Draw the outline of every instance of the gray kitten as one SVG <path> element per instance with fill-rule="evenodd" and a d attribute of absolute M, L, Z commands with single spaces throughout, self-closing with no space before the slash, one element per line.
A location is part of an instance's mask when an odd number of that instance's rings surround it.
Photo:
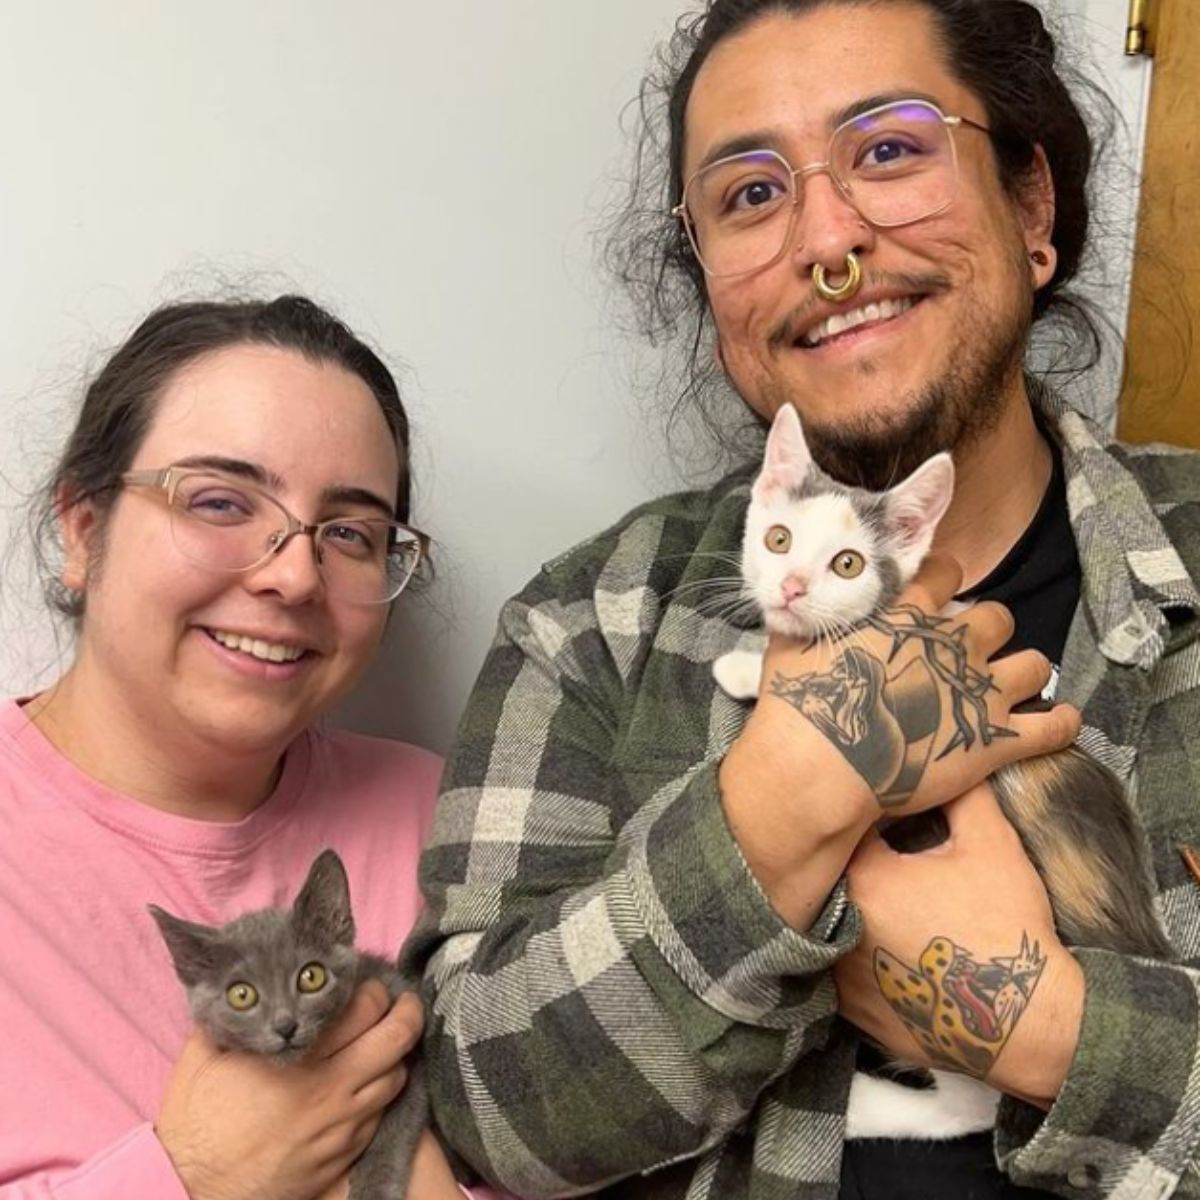
<path fill-rule="evenodd" d="M 251 912 L 216 928 L 184 921 L 153 905 L 148 906 L 166 942 L 197 1025 L 221 1048 L 248 1051 L 284 1064 L 303 1058 L 324 1030 L 342 1014 L 359 984 L 371 978 L 381 981 L 394 1001 L 403 991 L 418 991 L 417 981 L 405 977 L 391 961 L 354 949 L 355 930 L 345 869 L 336 852 L 326 849 L 316 858 L 292 907 Z M 350 1172 L 350 1200 L 403 1200 L 415 1145 L 428 1120 L 428 1098 L 419 1054 L 409 1058 L 409 1079 L 401 1096 L 389 1106 L 371 1143 Z"/>

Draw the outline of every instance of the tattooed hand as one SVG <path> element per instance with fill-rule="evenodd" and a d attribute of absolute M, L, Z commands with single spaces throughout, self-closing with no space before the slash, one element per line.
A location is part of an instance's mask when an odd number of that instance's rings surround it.
<path fill-rule="evenodd" d="M 719 780 L 725 814 L 748 863 L 782 918 L 805 929 L 822 905 L 862 835 L 880 816 L 913 812 L 947 803 L 1007 763 L 1070 745 L 1078 730 L 1078 713 L 1063 704 L 1046 713 L 1012 713 L 1013 706 L 1038 694 L 1050 675 L 1048 660 L 1033 650 L 990 661 L 1012 633 L 1012 616 L 999 604 L 980 603 L 949 619 L 937 615 L 949 603 L 962 577 L 954 562 L 931 554 L 897 604 L 840 642 L 806 645 L 773 638 L 763 666 L 763 690 L 746 725 L 721 764 Z"/>
<path fill-rule="evenodd" d="M 1064 705 L 1050 713 L 1012 714 L 1013 705 L 1037 695 L 1049 677 L 1050 665 L 1040 653 L 1029 651 L 989 661 L 1012 633 L 1012 616 L 999 604 L 979 604 L 950 618 L 935 615 L 949 599 L 945 584 L 956 577 L 954 570 L 935 563 L 918 577 L 896 605 L 869 619 L 867 625 L 840 642 L 824 643 L 797 653 L 795 647 L 773 647 L 764 666 L 764 694 L 804 717 L 837 749 L 885 811 L 914 811 L 947 801 L 1007 762 L 1069 744 L 1077 730 L 1077 715 Z"/>
<path fill-rule="evenodd" d="M 918 854 L 897 854 L 874 832 L 866 837 L 847 868 L 851 896 L 861 912 L 865 932 L 858 948 L 834 967 L 841 1014 L 904 1061 L 961 1071 L 1036 1102 L 1047 1103 L 1057 1094 L 1073 1053 L 1082 1012 L 1082 976 L 1073 959 L 1058 940 L 1046 891 L 986 783 L 945 807 L 951 836 L 945 844 Z"/>

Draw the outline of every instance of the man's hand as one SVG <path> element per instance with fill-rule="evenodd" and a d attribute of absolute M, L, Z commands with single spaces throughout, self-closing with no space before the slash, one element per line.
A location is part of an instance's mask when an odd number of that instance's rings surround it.
<path fill-rule="evenodd" d="M 948 560 L 931 559 L 898 602 L 840 641 L 820 644 L 797 654 L 795 647 L 771 646 L 764 668 L 764 693 L 802 715 L 825 737 L 865 785 L 879 809 L 887 813 L 912 812 L 946 802 L 1009 762 L 1069 745 L 1078 731 L 1077 713 L 1065 705 L 1051 713 L 1013 714 L 1014 705 L 1037 695 L 1050 677 L 1051 665 L 1040 652 L 1026 651 L 991 661 L 1013 633 L 1012 614 L 996 603 L 980 603 L 950 616 L 940 616 L 960 578 L 957 567 Z"/>
<path fill-rule="evenodd" d="M 945 806 L 950 833 L 946 843 L 918 854 L 897 854 L 872 830 L 847 866 L 851 899 L 859 906 L 865 927 L 859 947 L 833 968 L 842 1015 L 902 1060 L 962 1071 L 1036 1103 L 1049 1104 L 1057 1094 L 1074 1052 L 1082 1015 L 1083 973 L 1057 938 L 1046 890 L 986 783 Z"/>
<path fill-rule="evenodd" d="M 1038 694 L 1050 676 L 1050 665 L 1040 653 L 1029 651 L 990 661 L 1012 634 L 1012 617 L 1001 605 L 980 603 L 952 617 L 940 617 L 962 577 L 953 561 L 931 555 L 895 606 L 841 641 L 806 645 L 772 638 L 764 661 L 762 690 L 754 711 L 720 767 L 720 788 L 727 819 L 752 870 L 782 918 L 798 928 L 807 928 L 837 880 L 856 844 L 880 816 L 910 813 L 946 803 L 1012 761 L 1068 746 L 1078 733 L 1079 714 L 1067 704 L 1039 713 L 1013 713 L 1014 706 Z"/>
<path fill-rule="evenodd" d="M 312 1200 L 330 1192 L 373 1137 L 384 1109 L 402 1090 L 407 1076 L 402 1059 L 416 1043 L 424 1024 L 418 998 L 405 994 L 389 1009 L 385 989 L 375 982 L 361 987 L 343 1016 L 303 1062 L 281 1066 L 249 1053 L 219 1051 L 199 1030 L 190 1037 L 171 1075 L 155 1129 L 192 1200 Z"/>

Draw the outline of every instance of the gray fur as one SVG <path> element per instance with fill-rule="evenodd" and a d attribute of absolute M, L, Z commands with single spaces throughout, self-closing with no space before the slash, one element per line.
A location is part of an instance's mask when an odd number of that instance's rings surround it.
<path fill-rule="evenodd" d="M 393 962 L 354 949 L 355 930 L 345 869 L 335 851 L 325 850 L 317 857 L 292 907 L 251 912 L 216 928 L 187 922 L 152 904 L 148 908 L 162 933 L 187 996 L 194 1020 L 219 1047 L 256 1053 L 282 1063 L 302 1059 L 322 1032 L 342 1014 L 359 984 L 369 979 L 381 980 L 393 1001 L 404 991 L 418 991 L 417 982 L 402 975 Z M 371 1144 L 353 1168 L 350 1180 L 350 1200 L 404 1200 L 415 1143 L 428 1122 L 428 1096 L 419 1054 L 410 1055 L 408 1081 L 402 1095 L 389 1106 Z M 233 1009 L 226 995 L 234 983 L 250 983 L 258 993 L 258 1003 L 242 1013 Z M 323 967 L 328 979 L 321 989 L 307 994 L 298 987 L 299 974 L 313 962 Z"/>
<path fill-rule="evenodd" d="M 881 590 L 877 608 L 882 609 L 893 604 L 908 581 L 902 574 L 896 551 L 896 531 L 889 521 L 887 508 L 878 495 L 860 488 L 843 486 L 831 480 L 825 489 L 847 497 L 855 514 L 865 528 L 871 532 L 875 544 L 877 556 L 871 564 L 880 581 Z M 810 468 L 810 476 L 821 473 Z M 818 489 L 813 495 L 820 494 Z"/>
<path fill-rule="evenodd" d="M 903 589 L 904 583 L 898 562 L 886 544 L 885 535 L 881 534 L 879 545 L 884 546 L 884 552 L 880 554 L 873 564 L 880 582 L 881 590 L 879 604 L 880 609 L 891 606 L 896 600 Z"/>
<path fill-rule="evenodd" d="M 848 496 L 855 490 L 843 485 L 825 475 L 813 463 L 801 483 L 787 490 L 788 499 L 793 503 L 799 503 L 818 496 L 833 494 Z"/>

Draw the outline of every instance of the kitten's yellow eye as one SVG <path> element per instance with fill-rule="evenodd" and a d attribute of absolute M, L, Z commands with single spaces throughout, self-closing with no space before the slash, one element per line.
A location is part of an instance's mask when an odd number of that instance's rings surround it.
<path fill-rule="evenodd" d="M 785 554 L 790 548 L 792 541 L 792 536 L 790 530 L 784 526 L 776 525 L 768 529 L 764 538 L 765 547 L 774 554 Z"/>
<path fill-rule="evenodd" d="M 235 1011 L 242 1012 L 250 1010 L 257 1005 L 259 998 L 257 990 L 250 984 L 238 981 L 227 988 L 226 997 L 229 1004 Z"/>
<path fill-rule="evenodd" d="M 314 993 L 319 991 L 326 985 L 328 978 L 327 970 L 319 962 L 313 962 L 306 965 L 299 973 L 297 984 L 299 991 L 303 993 Z"/>
<path fill-rule="evenodd" d="M 865 559 L 858 551 L 846 550 L 835 557 L 831 565 L 834 572 L 839 576 L 846 579 L 857 578 L 865 568 Z"/>

